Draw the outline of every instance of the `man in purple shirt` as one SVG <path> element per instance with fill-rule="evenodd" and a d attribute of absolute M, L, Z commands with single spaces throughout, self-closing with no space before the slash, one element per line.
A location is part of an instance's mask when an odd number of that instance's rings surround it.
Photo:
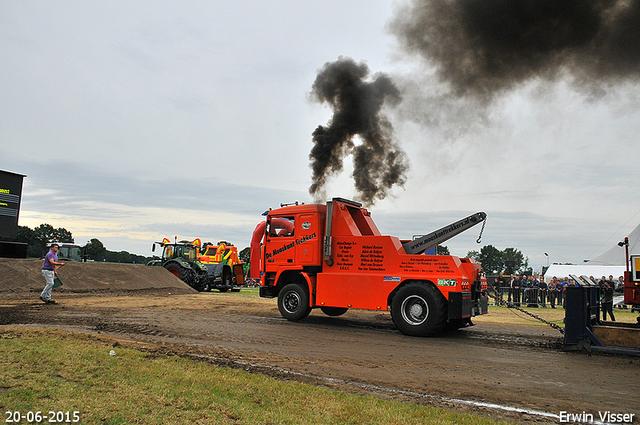
<path fill-rule="evenodd" d="M 50 250 L 46 255 L 42 267 L 42 274 L 46 280 L 46 285 L 39 298 L 46 304 L 55 304 L 55 301 L 51 299 L 51 292 L 54 284 L 54 280 L 57 275 L 56 266 L 63 266 L 66 264 L 58 261 L 57 253 L 59 248 L 58 244 L 53 243 Z"/>

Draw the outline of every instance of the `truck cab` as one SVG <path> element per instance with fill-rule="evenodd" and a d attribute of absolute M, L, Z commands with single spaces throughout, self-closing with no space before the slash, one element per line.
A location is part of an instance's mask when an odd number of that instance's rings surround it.
<path fill-rule="evenodd" d="M 267 217 L 265 238 L 266 238 L 264 255 L 266 268 L 271 271 L 291 269 L 303 270 L 310 266 L 321 266 L 322 258 L 320 235 L 320 227 L 324 225 L 326 207 L 322 205 L 303 205 L 295 207 L 289 207 L 280 211 L 276 210 Z"/>

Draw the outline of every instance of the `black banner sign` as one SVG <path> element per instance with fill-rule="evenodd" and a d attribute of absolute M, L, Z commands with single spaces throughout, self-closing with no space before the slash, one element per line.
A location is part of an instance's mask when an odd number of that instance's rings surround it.
<path fill-rule="evenodd" d="M 19 213 L 24 175 L 9 172 L 0 170 L 0 237 L 9 238 L 15 238 L 17 234 Z"/>

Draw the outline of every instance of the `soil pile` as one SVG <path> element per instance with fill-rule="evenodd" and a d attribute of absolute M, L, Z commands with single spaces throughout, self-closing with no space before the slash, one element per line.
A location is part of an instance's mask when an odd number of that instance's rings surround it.
<path fill-rule="evenodd" d="M 132 264 L 106 263 L 89 263 L 67 262 L 65 266 L 59 269 L 58 274 L 64 285 L 53 290 L 57 293 L 121 293 L 131 291 L 170 290 L 174 293 L 190 293 L 197 292 L 162 267 L 154 267 Z M 0 258 L 0 292 L 4 296 L 11 295 L 22 296 L 28 293 L 39 293 L 44 287 L 45 283 L 41 271 L 43 260 L 19 259 L 12 259 Z"/>

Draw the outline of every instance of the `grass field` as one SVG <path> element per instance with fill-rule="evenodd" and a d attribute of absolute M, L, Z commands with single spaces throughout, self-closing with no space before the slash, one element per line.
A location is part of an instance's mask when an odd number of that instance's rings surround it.
<path fill-rule="evenodd" d="M 22 423 L 27 423 L 26 414 L 35 419 L 38 411 L 46 423 L 52 415 L 73 422 L 74 416 L 83 424 L 316 424 L 494 424 L 499 423 L 479 416 L 454 413 L 443 409 L 378 399 L 295 382 L 284 382 L 269 377 L 174 356 L 154 355 L 137 350 L 115 347 L 109 342 L 86 335 L 50 330 L 45 331 L 6 329 L 0 331 L 0 374 L 3 378 L 0 384 L 0 404 L 5 422 L 19 412 L 23 417 Z"/>

